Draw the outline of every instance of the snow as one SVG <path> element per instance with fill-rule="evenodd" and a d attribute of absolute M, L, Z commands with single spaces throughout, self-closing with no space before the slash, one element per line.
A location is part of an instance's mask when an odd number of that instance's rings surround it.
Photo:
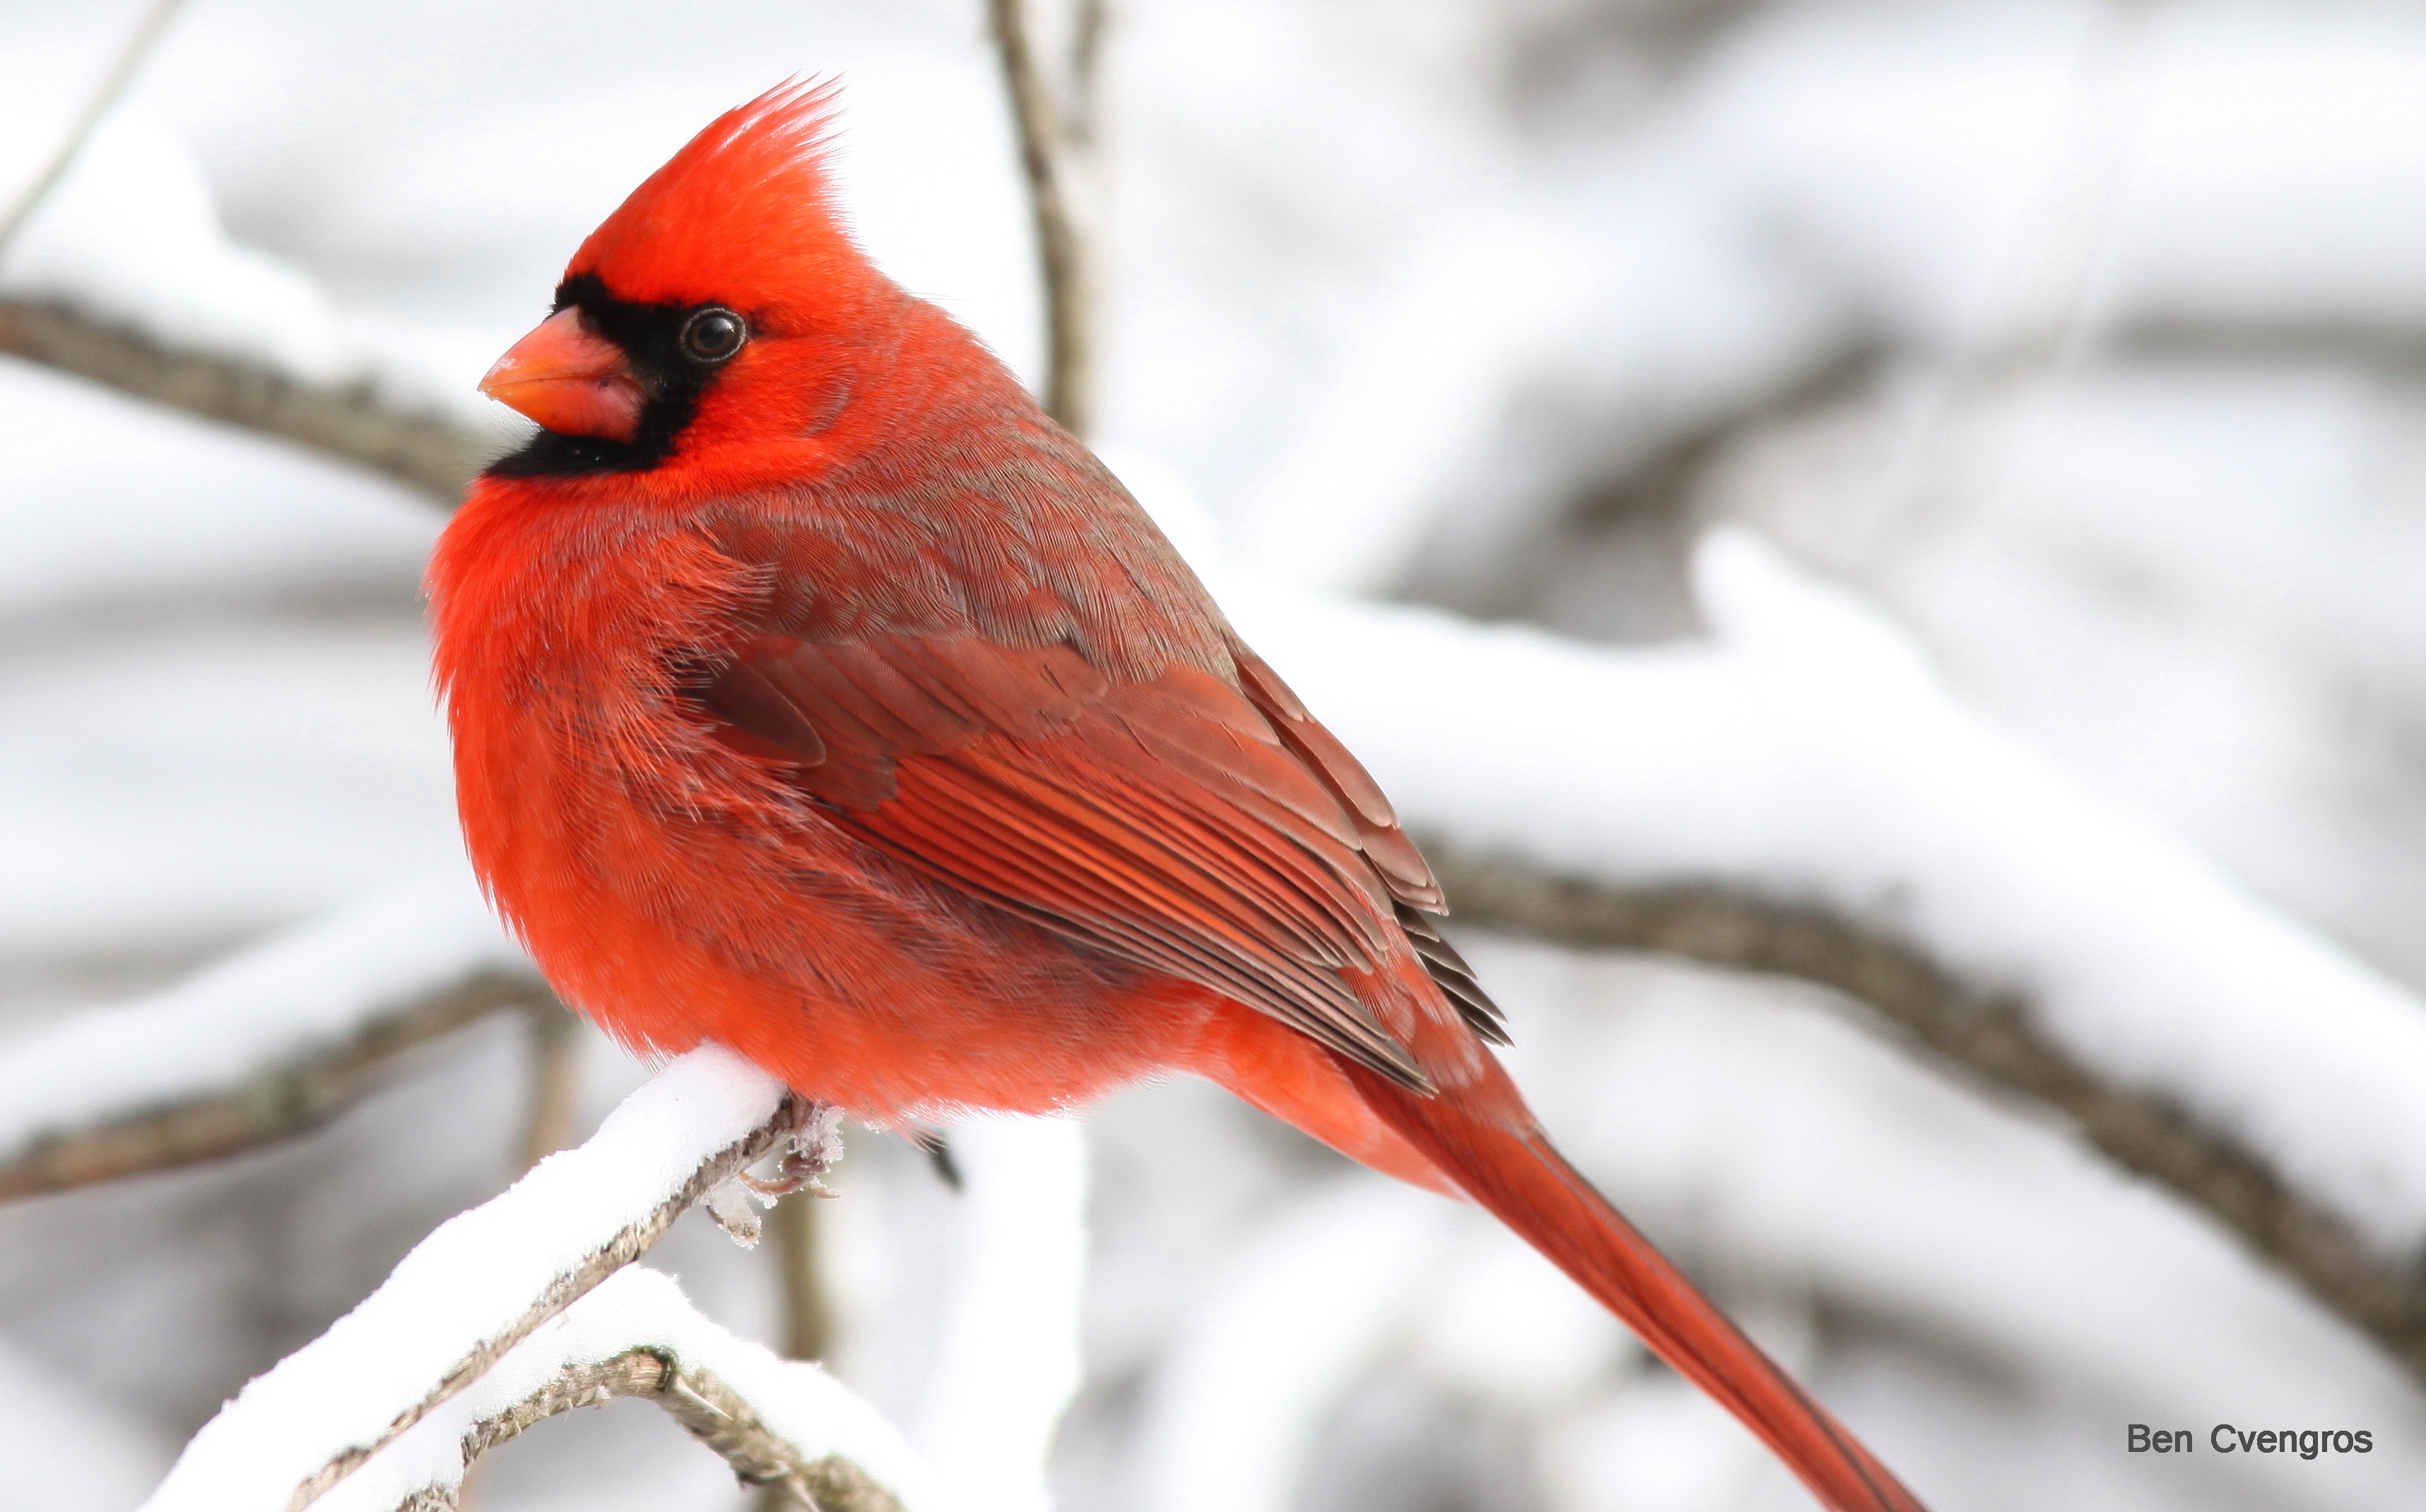
<path fill-rule="evenodd" d="M 1269 1219 L 1202 1297 L 1156 1373 L 1140 1439 L 1140 1461 L 1146 1468 L 1139 1500 L 1149 1512 L 1285 1512 L 1305 1456 L 1315 1448 L 1323 1408 L 1376 1357 L 1394 1327 L 1400 1326 L 1443 1243 L 1454 1210 L 1437 1198 L 1412 1189 L 1357 1180 L 1345 1191 L 1317 1191 Z"/>
<path fill-rule="evenodd" d="M 957 1216 L 954 1272 L 944 1305 L 944 1340 L 923 1391 L 914 1432 L 926 1459 L 961 1505 L 1001 1507 L 1007 1512 L 1047 1512 L 1054 1503 L 1044 1478 L 1053 1440 L 1080 1378 L 1079 1326 L 1086 1270 L 1087 1158 L 1082 1130 L 1072 1120 L 986 1116 L 962 1119 L 951 1130 L 951 1151 L 964 1182 Z"/>
<path fill-rule="evenodd" d="M 0 1045 L 0 1161 L 17 1158 L 47 1137 L 138 1116 L 188 1100 L 235 1091 L 260 1074 L 341 1042 L 368 1023 L 486 972 L 530 970 L 526 957 L 504 937 L 465 871 L 459 870 L 396 887 L 380 896 L 271 938 L 142 1002 L 89 1009 Z"/>
<path fill-rule="evenodd" d="M 0 256 L 0 294 L 58 301 L 133 327 L 169 346 L 228 354 L 318 387 L 365 385 L 400 410 L 439 414 L 464 424 L 496 426 L 496 413 L 470 392 L 483 364 L 472 349 L 431 342 L 395 327 L 344 316 L 319 283 L 300 268 L 227 237 L 201 168 L 177 139 L 138 114 L 120 111 L 103 121 L 68 171 Z M 19 161 L 0 165 L 0 184 L 30 177 L 28 155 L 49 146 L 33 121 L 21 120 L 0 137 L 11 143 Z"/>
<path fill-rule="evenodd" d="M 149 1512 L 283 1506 L 295 1487 L 340 1453 L 373 1442 L 477 1346 L 504 1335 L 551 1285 L 604 1249 L 618 1232 L 672 1198 L 706 1159 L 746 1136 L 772 1115 L 783 1093 L 779 1085 L 727 1052 L 708 1046 L 678 1058 L 623 1102 L 588 1143 L 546 1158 L 505 1194 L 445 1223 L 408 1255 L 380 1288 L 315 1340 L 250 1384 L 191 1441 L 146 1506 Z"/>

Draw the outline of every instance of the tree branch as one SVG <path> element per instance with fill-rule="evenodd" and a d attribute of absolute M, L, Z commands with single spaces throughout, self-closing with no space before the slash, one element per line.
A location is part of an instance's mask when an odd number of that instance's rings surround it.
<path fill-rule="evenodd" d="M 1600 560 L 1619 531 L 1656 541 L 1656 555 L 1674 558 L 1677 595 L 1683 596 L 1683 563 L 1694 527 L 1693 506 L 1714 466 L 1755 433 L 1814 414 L 1860 392 L 1878 378 L 1888 354 L 1884 346 L 1868 332 L 1851 330 L 1774 376 L 1772 381 L 1737 402 L 1673 431 L 1614 471 L 1592 481 L 1564 507 L 1496 541 L 1479 567 L 1468 551 L 1434 555 L 1418 564 L 1403 595 L 1480 619 L 1539 619 L 1563 574 Z M 1642 607 L 1629 604 L 1629 619 L 1642 615 Z"/>
<path fill-rule="evenodd" d="M 466 1469 L 480 1456 L 550 1417 L 618 1398 L 636 1397 L 654 1401 L 699 1441 L 723 1457 L 742 1484 L 763 1487 L 814 1512 L 901 1512 L 900 1503 L 859 1466 L 839 1454 L 810 1457 L 770 1428 L 744 1394 L 701 1365 L 683 1366 L 670 1347 L 641 1345 L 599 1362 L 568 1365 L 552 1379 L 505 1411 L 478 1420 L 461 1440 Z M 421 1490 L 398 1507 L 398 1512 L 453 1512 L 458 1500 L 441 1488 Z"/>
<path fill-rule="evenodd" d="M 1098 79 L 1100 52 L 1106 23 L 1102 0 L 1080 0 L 1070 102 L 1060 101 L 1038 56 L 1027 0 L 989 0 L 990 22 L 1018 136 L 1022 166 L 1027 179 L 1046 311 L 1048 359 L 1043 406 L 1065 428 L 1083 437 L 1092 420 L 1095 280 L 1091 246 L 1079 218 L 1085 150 L 1093 138 L 1092 95 Z"/>
<path fill-rule="evenodd" d="M 771 1248 L 780 1270 L 784 1317 L 783 1354 L 786 1359 L 805 1361 L 823 1360 L 831 1345 L 833 1324 L 833 1305 L 824 1289 L 818 1257 L 820 1192 L 813 1189 L 794 1193 L 782 1198 L 767 1219 L 775 1242 Z"/>
<path fill-rule="evenodd" d="M 183 0 L 154 0 L 54 153 L 0 220 L 0 253 L 4 253 L 22 229 L 70 169 L 97 127 L 124 92 L 183 4 Z"/>
<path fill-rule="evenodd" d="M 504 1193 L 444 1224 L 414 1247 L 368 1298 L 236 1394 L 191 1440 L 146 1505 L 154 1512 L 212 1512 L 226 1506 L 305 1508 L 358 1471 L 367 1477 L 348 1488 L 361 1504 L 445 1506 L 473 1457 L 545 1415 L 594 1399 L 602 1383 L 655 1397 L 751 1479 L 796 1486 L 829 1505 L 881 1510 L 846 1468 L 817 1462 L 838 1451 L 901 1499 L 924 1472 L 890 1424 L 812 1365 L 786 1365 L 698 1313 L 671 1278 L 632 1264 L 682 1213 L 779 1150 L 821 1157 L 832 1124 L 766 1074 L 721 1047 L 702 1046 L 673 1060 L 625 1099 L 581 1147 L 551 1156 Z M 620 1375 L 575 1368 L 647 1350 L 656 1366 L 624 1358 Z M 463 1455 L 442 1472 L 448 1445 Z"/>
<path fill-rule="evenodd" d="M 507 1008 L 563 1013 L 547 989 L 530 973 L 491 971 L 362 1024 L 354 1033 L 303 1059 L 265 1069 L 232 1088 L 37 1141 L 13 1160 L 0 1164 L 0 1202 L 215 1160 L 301 1134 L 320 1125 L 376 1090 L 389 1063 L 406 1053 Z"/>
<path fill-rule="evenodd" d="M 546 1156 L 572 1144 L 580 1102 L 581 1021 L 549 992 L 526 1005 L 530 1031 L 527 1106 L 516 1169 L 526 1171 Z"/>
<path fill-rule="evenodd" d="M 398 412 L 366 384 L 334 388 L 302 382 L 263 365 L 165 346 L 143 333 L 53 301 L 0 298 L 0 350 L 195 416 L 299 443 L 327 457 L 381 473 L 453 506 L 476 472 L 503 448 L 497 441 L 442 417 Z"/>
<path fill-rule="evenodd" d="M 1627 889 L 1549 875 L 1520 862 L 1482 859 L 1428 847 L 1460 920 L 1577 948 L 1654 952 L 1726 969 L 1797 979 L 1824 987 L 1868 1008 L 1899 1038 L 1977 1082 L 2052 1110 L 2114 1163 L 2166 1186 L 2224 1228 L 2426 1383 L 2426 1268 L 2386 1259 L 2345 1221 L 2295 1190 L 2267 1160 L 2239 1142 L 2205 1128 L 2158 1094 L 2108 1083 L 2033 1028 L 2036 1016 L 2020 996 L 1969 986 L 1903 941 L 1825 909 L 1704 885 L 1681 884 Z"/>
<path fill-rule="evenodd" d="M 824 1286 L 819 1263 L 818 1194 L 806 1189 L 783 1198 L 766 1220 L 774 1241 L 768 1250 L 776 1267 L 783 1327 L 781 1354 L 790 1360 L 814 1361 L 825 1359 L 832 1341 L 833 1310 Z M 783 1512 L 793 1494 L 782 1484 L 768 1484 L 755 1504 L 755 1512 Z"/>

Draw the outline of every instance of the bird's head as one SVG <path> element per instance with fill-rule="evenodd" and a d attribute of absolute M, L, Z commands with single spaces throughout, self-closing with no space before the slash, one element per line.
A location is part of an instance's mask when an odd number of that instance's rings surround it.
<path fill-rule="evenodd" d="M 789 82 L 718 118 L 631 194 L 584 242 L 568 265 L 550 316 L 505 354 L 482 379 L 482 391 L 541 424 L 544 433 L 492 470 L 508 475 L 624 471 L 657 467 L 675 453 L 800 440 L 831 426 L 845 408 L 865 354 L 886 335 L 881 314 L 904 298 L 865 259 L 838 220 L 822 160 L 835 90 L 832 83 Z"/>

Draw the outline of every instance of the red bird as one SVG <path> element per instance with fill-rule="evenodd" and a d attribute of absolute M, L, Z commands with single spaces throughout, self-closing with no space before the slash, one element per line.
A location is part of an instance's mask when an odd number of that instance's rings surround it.
<path fill-rule="evenodd" d="M 809 1095 L 881 1123 L 963 1106 L 1044 1113 L 1160 1071 L 1194 1072 L 1372 1167 L 1492 1210 L 1737 1416 L 1837 1512 L 1919 1512 L 1920 1503 L 1742 1335 L 1555 1151 L 1488 1046 L 1505 1039 L 1498 1010 L 1431 921 L 1446 909 L 1431 874 L 1370 777 L 1242 640 L 1124 489 L 962 326 L 881 275 L 841 228 L 819 161 L 832 91 L 794 84 L 720 117 L 639 188 L 576 251 L 547 319 L 498 362 L 481 386 L 544 427 L 477 479 L 438 547 L 428 579 L 467 846 L 487 889 L 560 992 L 625 1043 L 671 1054 L 716 1040 Z"/>

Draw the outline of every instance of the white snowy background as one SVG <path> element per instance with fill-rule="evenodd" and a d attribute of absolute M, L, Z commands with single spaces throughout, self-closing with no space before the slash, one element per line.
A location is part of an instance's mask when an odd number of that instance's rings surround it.
<path fill-rule="evenodd" d="M 1892 909 L 1953 963 L 2043 992 L 2062 1042 L 2235 1128 L 2387 1247 L 2426 1235 L 2426 24 L 2401 4 L 1692 0 L 1124 0 L 1109 51 L 1109 284 L 1100 442 L 1198 555 L 1250 633 L 1433 833 L 1610 879 L 1709 875 Z M 1800 989 L 1463 933 L 1513 1018 L 1513 1068 L 1561 1144 L 1942 1511 L 2426 1507 L 2426 1402 L 2391 1363 L 2200 1217 L 2036 1119 L 1912 1062 Z M 577 238 L 706 118 L 797 70 L 845 77 L 844 198 L 879 261 L 1035 372 L 1038 300 L 1006 119 L 974 2 L 348 5 L 190 0 L 121 112 L 0 265 L 0 288 L 81 299 L 170 336 L 511 429 L 470 385 L 537 316 Z M 429 705 L 415 579 L 439 515 L 395 486 L 0 359 L 0 1136 L 202 1070 L 177 1025 L 293 965 L 193 972 L 328 910 L 461 895 L 443 733 Z M 1199 1085 L 1130 1090 L 1088 1119 L 1080 1373 L 1048 1479 L 1068 1512 L 1730 1512 L 1808 1504 L 1752 1444 L 1520 1246 L 1474 1214 L 1360 1172 Z M 500 1020 L 415 1054 L 376 1097 L 317 1134 L 221 1165 L 0 1207 L 0 1510 L 132 1508 L 223 1399 L 370 1293 L 416 1241 L 510 1180 L 524 1092 L 522 1032 Z M 1003 1506 L 1043 1500 L 979 1440 L 1056 1390 L 1055 1264 L 984 1266 L 995 1204 L 1075 1207 L 1081 1188 L 1051 1135 L 975 1129 L 965 1198 L 904 1145 L 858 1130 L 821 1221 L 840 1379 Z M 467 1501 L 484 1512 L 743 1505 L 722 1466 L 642 1403 L 550 1422 L 493 1456 Z M 0 204 L 29 177 L 106 67 L 138 5 L 0 3 Z M 773 1271 L 693 1214 L 652 1256 L 705 1315 L 745 1339 L 779 1333 Z M 2371 1429 L 2376 1453 L 2306 1461 L 2124 1454 L 2126 1423 Z M 643 1074 L 601 1041 L 586 1061 L 590 1124 Z M 478 926 L 435 905 L 429 948 L 480 956 Z M 1339 609 L 1331 594 L 1431 605 L 1466 618 Z M 318 1010 L 267 992 L 263 1043 Z M 1566 639 L 1472 632 L 1472 619 L 1526 621 Z"/>

